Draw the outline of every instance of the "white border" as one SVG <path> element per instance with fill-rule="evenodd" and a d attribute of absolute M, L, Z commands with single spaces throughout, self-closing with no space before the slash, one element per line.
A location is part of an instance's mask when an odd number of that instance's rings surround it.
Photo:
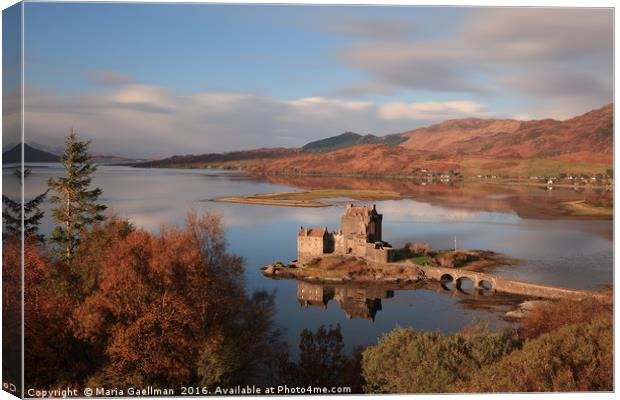
<path fill-rule="evenodd" d="M 336 1 L 324 0 L 305 1 L 295 0 L 282 1 L 254 0 L 202 1 L 198 2 L 169 0 L 161 1 L 133 0 L 133 3 L 223 3 L 250 4 L 303 4 L 326 5 L 373 5 L 444 6 L 521 7 L 597 7 L 614 8 L 614 22 L 616 13 L 614 1 L 606 0 L 576 0 L 572 1 L 550 0 L 528 1 L 506 0 L 499 1 L 487 0 L 468 1 L 464 0 L 427 0 L 423 1 L 399 0 L 386 1 L 382 0 L 340 0 Z M 344 398 L 381 397 L 399 399 L 409 398 L 422 399 L 431 399 L 439 396 L 443 399 L 477 398 L 481 397 L 491 400 L 509 398 L 523 398 L 527 399 L 540 397 L 548 399 L 581 399 L 587 396 L 588 399 L 609 398 L 610 393 L 589 393 L 585 394 L 575 393 L 550 393 L 548 394 L 496 394 L 438 395 L 424 395 L 348 396 Z M 27 2 L 69 2 L 82 3 L 87 2 L 100 3 L 109 2 L 113 3 L 121 1 L 92 1 L 88 0 L 78 1 L 69 0 L 47 1 L 28 0 Z M 22 143 L 24 142 L 23 132 L 24 124 L 24 73 L 22 69 L 22 115 L 21 119 Z M 614 348 L 618 348 L 618 337 L 616 333 L 615 324 L 618 314 L 618 309 L 614 308 Z M 615 47 L 618 37 L 618 32 L 614 30 L 614 77 L 618 67 L 616 60 Z M 12 0 L 0 0 L 0 4 L 3 10 L 17 2 Z M 618 264 L 619 257 L 614 236 L 614 266 Z M 16 398 L 3 391 L 0 391 L 0 400 Z M 614 355 L 614 383 L 617 384 L 617 359 Z M 251 396 L 243 397 L 232 396 L 236 398 L 265 399 L 264 395 L 260 397 Z M 24 10 L 22 4 L 22 39 L 24 30 Z M 616 153 L 620 145 L 614 139 L 614 156 Z M 614 217 L 614 233 L 618 228 L 620 224 Z M 614 112 L 614 127 L 618 124 L 617 112 Z M 286 396 L 286 398 L 311 398 L 308 396 Z M 24 59 L 24 44 L 22 40 L 22 68 Z M 614 103 L 617 84 L 614 78 Z M 617 282 L 617 276 L 614 270 L 614 287 Z M 618 166 L 614 157 L 614 170 L 618 170 Z M 618 193 L 616 185 L 614 192 L 614 200 Z M 23 308 L 22 310 L 22 330 L 23 328 Z M 22 387 L 24 385 L 22 369 Z M 0 51 L 0 66 L 2 56 Z M 0 109 L 2 101 L 0 95 Z M 616 297 L 614 293 L 614 305 Z M 0 174 L 0 184 L 2 179 Z"/>

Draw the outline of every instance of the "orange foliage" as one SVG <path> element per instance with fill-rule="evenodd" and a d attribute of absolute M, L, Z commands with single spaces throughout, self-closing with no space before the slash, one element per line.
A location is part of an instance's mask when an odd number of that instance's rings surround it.
<path fill-rule="evenodd" d="M 564 299 L 543 307 L 536 307 L 521 320 L 520 336 L 524 338 L 534 338 L 544 333 L 550 332 L 566 325 L 586 323 L 598 319 L 612 320 L 612 306 L 609 304 L 605 304 L 592 299 L 579 301 Z"/>
<path fill-rule="evenodd" d="M 259 343 L 271 325 L 252 322 L 252 326 L 245 326 L 255 315 L 248 311 L 259 312 L 245 293 L 242 276 L 242 258 L 227 253 L 220 217 L 206 213 L 200 217 L 194 212 L 188 214 L 186 228 L 162 227 L 158 237 L 143 230 L 134 230 L 116 242 L 102 258 L 100 267 L 99 288 L 74 312 L 75 336 L 93 343 L 103 343 L 107 360 L 101 373 L 94 378 L 94 382 L 127 382 L 133 385 L 146 384 L 171 386 L 196 382 L 196 372 L 201 370 L 201 362 L 224 348 L 231 347 L 226 338 L 255 329 L 248 343 L 234 343 L 246 357 L 252 357 L 251 352 L 242 349 L 251 342 Z M 209 375 L 209 379 L 222 379 L 223 374 Z"/>
<path fill-rule="evenodd" d="M 53 264 L 41 242 L 35 237 L 25 239 L 23 255 L 24 259 L 23 269 L 24 277 L 24 368 L 26 383 L 44 388 L 54 384 L 70 383 L 77 378 L 74 372 L 80 368 L 79 362 L 70 354 L 75 349 L 69 325 L 71 305 L 67 298 L 54 292 L 48 284 L 49 277 L 54 268 Z M 5 344 L 11 346 L 10 353 L 19 352 L 21 331 L 20 326 L 21 313 L 19 309 L 21 301 L 21 244 L 19 238 L 10 237 L 5 239 L 3 245 L 3 290 L 4 334 Z M 19 361 L 12 361 L 10 365 L 19 366 Z"/>
<path fill-rule="evenodd" d="M 20 388 L 21 376 L 21 328 L 20 324 L 21 318 L 21 245 L 19 237 L 10 236 L 3 239 L 2 270 L 2 350 L 3 372 L 3 381 L 12 383 Z"/>

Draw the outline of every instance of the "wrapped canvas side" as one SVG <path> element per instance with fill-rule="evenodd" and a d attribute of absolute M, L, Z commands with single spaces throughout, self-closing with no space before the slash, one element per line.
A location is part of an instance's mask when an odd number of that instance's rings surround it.
<path fill-rule="evenodd" d="M 2 247 L 2 389 L 10 394 L 21 397 L 23 393 L 23 289 L 24 234 L 23 225 L 24 206 L 23 187 L 24 169 L 22 119 L 23 74 L 22 61 L 22 18 L 23 8 L 21 2 L 3 10 L 3 40 L 2 44 L 3 58 L 2 72 L 3 92 L 3 111 L 2 132 L 3 155 L 2 164 L 3 168 L 2 181 L 3 206 Z"/>

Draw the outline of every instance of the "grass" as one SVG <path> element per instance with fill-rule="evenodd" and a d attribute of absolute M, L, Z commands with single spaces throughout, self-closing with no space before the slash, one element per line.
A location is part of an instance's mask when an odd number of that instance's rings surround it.
<path fill-rule="evenodd" d="M 409 261 L 417 265 L 430 265 L 432 260 L 430 256 L 426 255 L 420 255 L 409 258 Z"/>
<path fill-rule="evenodd" d="M 483 158 L 467 158 L 462 161 L 461 168 L 461 173 L 465 176 L 490 175 L 516 177 L 525 176 L 557 176 L 561 173 L 571 174 L 576 175 L 581 173 L 591 175 L 599 173 L 604 173 L 610 168 L 610 164 L 590 163 L 578 163 L 570 161 L 539 159 L 526 160 L 518 159 L 495 160 Z"/>
<path fill-rule="evenodd" d="M 331 205 L 330 203 L 318 201 L 317 200 L 340 197 L 361 200 L 375 200 L 398 199 L 403 197 L 399 193 L 391 191 L 367 190 L 335 189 L 324 189 L 300 192 L 282 192 L 233 197 L 228 197 L 215 199 L 212 201 L 251 204 L 302 207 L 323 207 Z"/>

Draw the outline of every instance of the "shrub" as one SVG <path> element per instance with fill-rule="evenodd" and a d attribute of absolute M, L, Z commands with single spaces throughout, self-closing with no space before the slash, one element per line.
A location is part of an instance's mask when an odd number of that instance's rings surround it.
<path fill-rule="evenodd" d="M 427 332 L 398 327 L 382 338 L 376 346 L 372 346 L 363 351 L 362 367 L 366 393 L 439 393 L 446 392 L 452 383 L 468 378 L 472 373 L 481 367 L 492 363 L 511 351 L 518 344 L 510 335 L 501 333 L 445 334 L 438 332 Z"/>
<path fill-rule="evenodd" d="M 422 244 L 417 242 L 413 243 L 409 242 L 405 244 L 405 248 L 409 250 L 413 256 L 424 256 L 428 255 L 431 251 L 432 248 L 431 248 L 430 244 L 426 243 Z"/>
<path fill-rule="evenodd" d="M 612 321 L 612 308 L 611 304 L 605 304 L 593 299 L 588 299 L 579 301 L 564 299 L 551 304 L 547 306 L 537 307 L 525 315 L 521 321 L 520 336 L 524 338 L 534 338 L 544 333 L 550 332 L 564 326 L 579 323 L 587 323 L 595 319 L 599 319 L 603 318 Z"/>
<path fill-rule="evenodd" d="M 435 256 L 435 260 L 437 261 L 440 266 L 447 268 L 458 268 L 470 262 L 479 259 L 476 255 L 466 251 L 443 251 Z"/>
<path fill-rule="evenodd" d="M 613 390 L 613 325 L 611 321 L 604 318 L 585 324 L 577 324 L 565 326 L 555 331 L 543 334 L 536 339 L 528 340 L 520 350 L 516 350 L 495 364 L 487 366 L 473 373 L 469 380 L 466 379 L 453 385 L 449 390 L 461 392 L 517 392 L 608 391 Z"/>

